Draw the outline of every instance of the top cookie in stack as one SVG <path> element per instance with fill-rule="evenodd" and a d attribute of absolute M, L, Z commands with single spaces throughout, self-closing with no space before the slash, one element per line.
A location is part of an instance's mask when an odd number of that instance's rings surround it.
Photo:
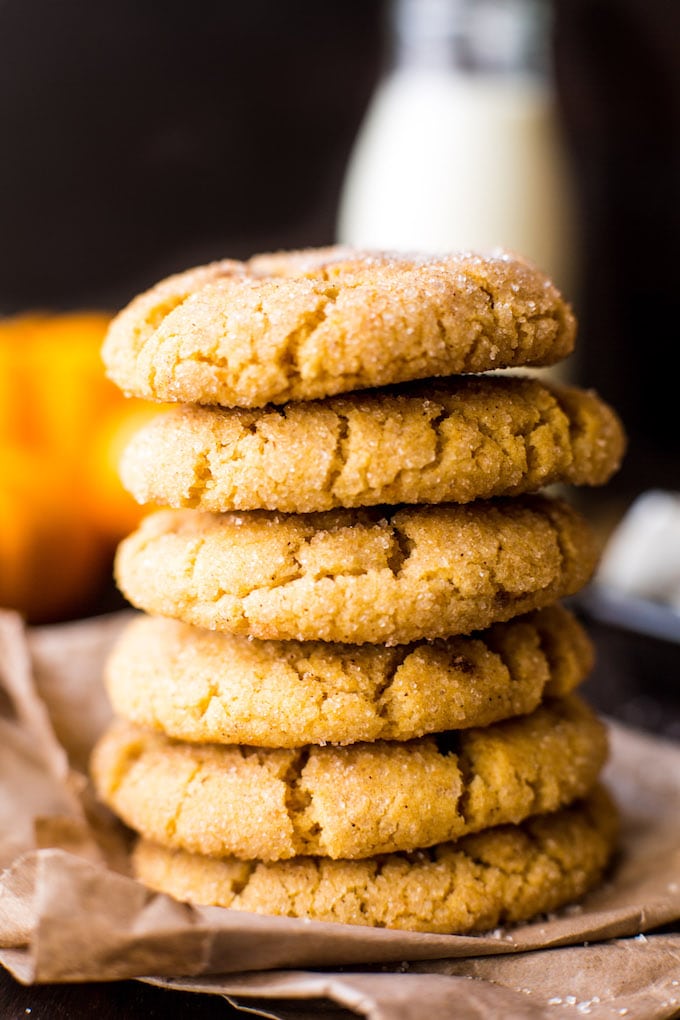
<path fill-rule="evenodd" d="M 585 585 L 595 565 L 595 543 L 584 519 L 564 502 L 532 493 L 550 483 L 602 484 L 618 466 L 625 440 L 616 415 L 592 393 L 508 376 L 460 376 L 499 368 L 552 364 L 572 351 L 574 316 L 548 279 L 531 265 L 506 255 L 411 258 L 328 249 L 213 264 L 169 279 L 133 301 L 113 323 L 103 351 L 109 374 L 127 393 L 189 405 L 165 412 L 134 438 L 123 459 L 123 480 L 139 501 L 166 505 L 121 544 L 117 561 L 118 583 L 133 604 L 168 621 L 142 621 L 125 635 L 109 666 L 108 687 L 121 721 L 100 741 L 92 767 L 102 797 L 143 837 L 135 858 L 143 881 L 187 899 L 261 911 L 428 930 L 464 931 L 530 916 L 581 894 L 601 874 L 613 841 L 612 808 L 593 788 L 606 753 L 601 723 L 569 692 L 585 676 L 590 652 L 578 624 L 553 602 Z M 448 892 L 435 909 L 431 901 L 443 873 Z M 515 882 L 507 874 L 507 854 L 518 863 Z M 350 746 L 312 750 L 329 740 Z M 469 868 L 480 854 L 493 863 Z M 454 725 L 444 736 L 418 738 Z"/>
<path fill-rule="evenodd" d="M 254 407 L 322 397 L 417 379 L 486 371 L 505 367 L 550 365 L 569 355 L 573 349 L 576 327 L 572 312 L 546 276 L 528 264 L 505 255 L 490 259 L 464 253 L 440 259 L 399 257 L 334 248 L 259 256 L 245 263 L 227 260 L 171 277 L 136 299 L 114 320 L 102 352 L 109 376 L 127 394 L 157 400 L 237 407 Z"/>

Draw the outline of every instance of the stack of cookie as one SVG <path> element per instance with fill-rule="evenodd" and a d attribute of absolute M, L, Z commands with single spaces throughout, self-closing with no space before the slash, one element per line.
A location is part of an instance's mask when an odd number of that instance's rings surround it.
<path fill-rule="evenodd" d="M 624 439 L 616 415 L 592 393 L 504 375 L 468 375 L 505 367 L 551 364 L 571 352 L 575 330 L 572 314 L 550 282 L 535 268 L 507 255 L 411 259 L 328 249 L 214 264 L 165 281 L 137 299 L 114 321 L 103 351 L 109 374 L 127 393 L 184 404 L 162 414 L 134 438 L 123 459 L 122 480 L 139 501 L 161 505 L 120 547 L 116 569 L 121 590 L 144 613 L 129 626 L 108 663 L 107 684 L 118 717 L 95 749 L 92 771 L 101 796 L 141 837 L 133 861 L 140 880 L 181 899 L 267 913 L 436 932 L 482 930 L 551 910 L 583 894 L 600 877 L 614 844 L 615 811 L 596 782 L 607 753 L 603 726 L 573 691 L 591 667 L 591 646 L 575 619 L 556 601 L 585 585 L 596 563 L 595 543 L 584 519 L 565 502 L 533 492 L 553 483 L 601 484 L 616 470 Z"/>

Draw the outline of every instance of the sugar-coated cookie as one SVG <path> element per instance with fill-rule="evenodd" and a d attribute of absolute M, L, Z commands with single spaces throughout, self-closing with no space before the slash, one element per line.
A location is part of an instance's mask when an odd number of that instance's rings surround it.
<path fill-rule="evenodd" d="M 123 632 L 106 665 L 107 687 L 115 713 L 141 726 L 162 731 L 174 738 L 195 742 L 233 743 L 285 748 L 314 744 L 385 740 L 407 740 L 432 732 L 480 726 L 533 711 L 544 697 L 561 697 L 575 688 L 592 668 L 593 649 L 583 629 L 568 611 L 556 605 L 471 636 L 398 646 L 263 641 L 195 628 L 170 618 L 139 616 Z"/>
<path fill-rule="evenodd" d="M 332 249 L 257 257 L 246 263 L 223 261 L 168 278 L 137 298 L 112 322 L 102 351 L 108 374 L 126 393 L 157 400 L 246 407 L 308 399 L 415 379 L 516 366 L 552 364 L 572 352 L 576 323 L 569 307 L 547 277 L 533 266 L 506 253 L 485 257 L 465 252 L 438 258 Z"/>
<path fill-rule="evenodd" d="M 615 807 L 602 789 L 596 789 L 588 799 L 554 813 L 534 817 L 518 826 L 505 826 L 408 854 L 398 853 L 352 861 L 313 857 L 268 863 L 201 856 L 140 840 L 132 857 L 135 876 L 152 888 L 188 902 L 254 912 L 332 922 L 441 933 L 481 932 L 527 920 L 539 913 L 552 912 L 582 896 L 599 881 L 613 851 L 618 826 Z"/>
<path fill-rule="evenodd" d="M 593 393 L 573 388 L 547 386 L 533 379 L 487 376 L 406 385 L 395 390 L 381 390 L 257 410 L 177 406 L 149 422 L 132 439 L 121 460 L 122 483 L 140 503 L 214 511 L 264 509 L 301 513 L 380 504 L 466 502 L 478 499 L 530 492 L 553 483 L 602 485 L 619 466 L 624 448 L 623 430 L 614 412 Z"/>
<path fill-rule="evenodd" d="M 124 594 L 138 608 L 203 627 L 262 638 L 396 644 L 469 632 L 547 605 L 578 590 L 589 578 L 596 562 L 595 540 L 585 519 L 566 503 L 536 495 L 463 506 L 422 506 L 403 509 L 342 510 L 291 516 L 261 511 L 218 514 L 177 510 L 160 511 L 146 518 L 137 531 L 123 541 L 117 554 L 117 579 Z"/>
<path fill-rule="evenodd" d="M 517 823 L 531 815 L 555 810 L 586 794 L 595 782 L 607 755 L 606 729 L 586 705 L 573 695 L 545 703 L 530 715 L 480 728 L 424 737 L 414 741 L 315 746 L 291 750 L 182 743 L 117 720 L 97 744 L 92 761 L 92 774 L 101 797 L 127 824 L 151 841 L 211 856 L 233 855 L 245 859 L 279 860 L 305 854 L 353 859 L 388 852 L 426 847 L 498 824 Z"/>

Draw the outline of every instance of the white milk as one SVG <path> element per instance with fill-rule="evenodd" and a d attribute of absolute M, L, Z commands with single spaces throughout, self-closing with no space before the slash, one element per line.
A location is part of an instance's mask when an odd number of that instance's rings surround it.
<path fill-rule="evenodd" d="M 530 75 L 456 74 L 444 68 L 396 70 L 378 87 L 354 149 L 343 191 L 338 224 L 339 241 L 364 247 L 441 252 L 457 249 L 489 250 L 501 245 L 531 258 L 568 293 L 572 283 L 572 251 L 573 219 L 569 187 L 549 91 Z"/>
<path fill-rule="evenodd" d="M 487 251 L 502 246 L 527 256 L 548 273 L 569 297 L 573 286 L 573 212 L 569 177 L 559 136 L 553 93 L 546 4 L 532 0 L 394 0 L 391 10 L 396 62 L 377 87 L 352 152 L 342 191 L 338 223 L 338 241 L 359 246 L 407 251 L 423 250 L 435 253 L 460 249 Z"/>

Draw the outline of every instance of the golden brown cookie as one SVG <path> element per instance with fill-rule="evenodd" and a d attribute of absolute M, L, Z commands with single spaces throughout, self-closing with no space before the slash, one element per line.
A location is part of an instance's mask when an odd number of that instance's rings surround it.
<path fill-rule="evenodd" d="M 404 386 L 396 391 L 374 391 L 259 410 L 176 407 L 152 420 L 133 437 L 120 462 L 123 484 L 140 503 L 214 511 L 264 509 L 298 513 L 383 504 L 457 502 L 535 491 L 555 482 L 596 485 L 605 483 L 620 463 L 624 446 L 623 430 L 614 412 L 592 392 L 543 385 L 536 380 L 505 377 L 471 377 Z"/>
<path fill-rule="evenodd" d="M 263 638 L 395 644 L 470 632 L 547 605 L 578 590 L 589 578 L 596 560 L 595 540 L 584 518 L 562 501 L 536 496 L 469 505 L 334 511 L 318 514 L 284 515 L 262 511 L 218 514 L 173 510 L 155 512 L 118 547 L 117 576 L 123 592 L 136 607 L 204 627 Z"/>
<path fill-rule="evenodd" d="M 537 816 L 517 826 L 505 826 L 408 854 L 398 853 L 361 860 L 331 860 L 315 856 L 271 863 L 194 855 L 143 841 L 139 842 L 132 858 L 135 875 L 149 887 L 188 902 L 260 913 L 379 927 L 442 933 L 480 932 L 529 919 L 539 913 L 551 912 L 575 900 L 597 884 L 613 852 L 618 828 L 616 809 L 603 788 L 597 788 L 586 800 L 552 814 Z"/>
<path fill-rule="evenodd" d="M 510 366 L 551 364 L 571 353 L 576 322 L 568 306 L 544 274 L 527 263 L 505 253 L 487 257 L 465 253 L 436 258 L 367 253 L 340 248 L 260 257 L 248 263 L 221 262 L 171 277 L 134 300 L 112 323 L 102 351 L 108 374 L 125 392 L 150 399 L 246 407 L 308 399 L 414 379 L 488 370 Z"/>
<path fill-rule="evenodd" d="M 530 815 L 555 810 L 589 791 L 605 761 L 607 744 L 604 727 L 585 704 L 573 695 L 543 704 L 534 714 L 485 727 L 425 737 L 415 741 L 316 746 L 293 750 L 252 748 L 246 746 L 186 744 L 117 720 L 98 743 L 92 758 L 92 774 L 102 799 L 130 826 L 152 841 L 202 854 L 274 860 L 303 855 L 356 858 L 381 853 L 425 847 L 499 824 L 518 823 Z"/>
<path fill-rule="evenodd" d="M 121 636 L 107 664 L 107 687 L 115 713 L 137 724 L 162 731 L 174 738 L 196 742 L 232 743 L 284 748 L 313 744 L 384 740 L 408 740 L 431 732 L 485 726 L 505 718 L 532 712 L 544 696 L 564 696 L 583 680 L 592 666 L 592 647 L 582 628 L 565 608 L 553 606 L 475 635 L 396 647 L 265 641 L 201 630 L 171 619 L 142 616 L 132 621 Z"/>

